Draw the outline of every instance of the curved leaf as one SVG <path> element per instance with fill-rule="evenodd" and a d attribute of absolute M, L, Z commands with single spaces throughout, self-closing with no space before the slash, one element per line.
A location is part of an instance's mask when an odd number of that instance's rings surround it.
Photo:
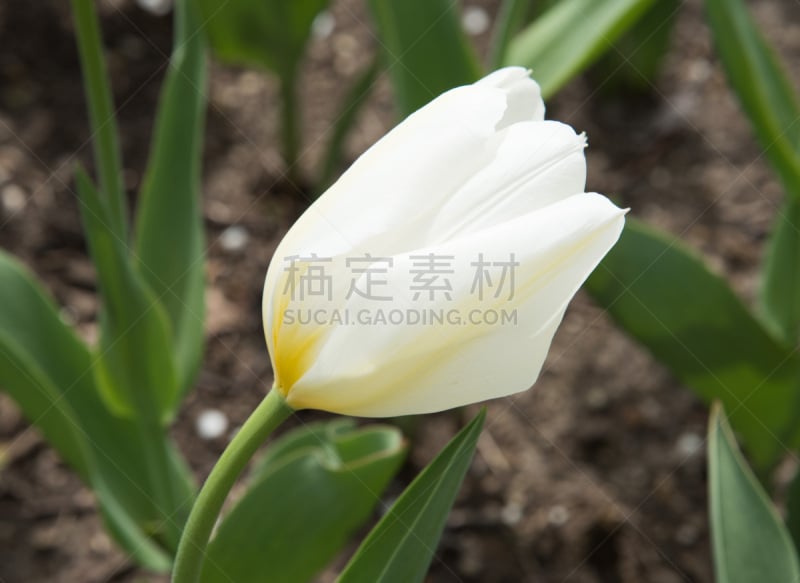
<path fill-rule="evenodd" d="M 393 583 L 413 583 L 423 581 L 444 527 L 446 519 L 470 464 L 485 418 L 485 408 L 467 426 L 462 429 L 401 495 L 388 512 L 363 542 L 338 579 L 339 583 L 360 583 L 370 581 Z"/>
<path fill-rule="evenodd" d="M 275 444 L 254 473 L 248 491 L 225 518 L 209 548 L 201 579 L 205 583 L 249 582 L 300 583 L 311 580 L 314 574 L 328 563 L 370 515 L 404 458 L 405 446 L 399 430 L 386 426 L 371 426 L 356 430 L 352 421 L 337 420 L 329 423 L 312 424 L 296 430 Z"/>
<path fill-rule="evenodd" d="M 757 581 L 784 582 L 788 583 L 800 581 L 800 564 L 789 534 L 768 497 L 738 450 L 733 433 L 728 425 L 721 407 L 717 405 L 712 412 L 709 431 L 708 455 L 710 514 L 716 576 L 717 583 L 751 583 Z"/>
<path fill-rule="evenodd" d="M 98 394 L 92 372 L 93 360 L 88 349 L 60 319 L 56 307 L 22 266 L 6 254 L 0 252 L 0 304 L 11 308 L 0 311 L 0 385 L 18 404 L 28 420 L 41 430 L 48 441 L 96 492 L 108 526 L 122 546 L 140 563 L 158 570 L 166 570 L 170 562 L 167 554 L 155 544 L 148 534 L 165 514 L 154 509 L 146 469 L 135 426 L 128 420 L 114 417 Z M 163 480 L 177 480 L 177 475 L 159 477 Z"/>
<path fill-rule="evenodd" d="M 521 65 L 531 69 L 533 78 L 539 83 L 545 98 L 550 96 L 607 50 L 613 50 L 613 42 L 635 22 L 653 4 L 654 0 L 562 0 L 549 9 L 512 40 L 504 61 L 505 65 Z"/>
<path fill-rule="evenodd" d="M 760 470 L 771 466 L 784 451 L 783 441 L 791 442 L 796 432 L 796 414 L 800 392 L 800 360 L 773 338 L 720 277 L 714 274 L 684 245 L 633 219 L 628 219 L 622 237 L 588 280 L 587 289 L 623 328 L 642 343 L 680 379 L 706 400 L 721 400 L 731 412 L 731 423 L 741 434 L 747 448 Z"/>
<path fill-rule="evenodd" d="M 155 126 L 150 158 L 140 194 L 136 226 L 136 266 L 141 277 L 158 298 L 171 322 L 178 389 L 178 396 L 190 388 L 199 367 L 204 341 L 203 329 L 205 274 L 200 174 L 206 90 L 205 37 L 199 26 L 194 4 L 188 1 L 179 3 L 176 9 L 174 48 L 163 88 Z M 177 407 L 177 397 L 171 407 Z"/>

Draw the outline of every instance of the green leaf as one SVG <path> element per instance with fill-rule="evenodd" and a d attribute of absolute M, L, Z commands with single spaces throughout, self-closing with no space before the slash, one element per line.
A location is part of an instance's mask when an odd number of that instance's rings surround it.
<path fill-rule="evenodd" d="M 176 6 L 174 50 L 162 91 L 150 157 L 139 200 L 136 239 L 136 267 L 141 277 L 155 294 L 164 308 L 171 324 L 178 389 L 181 394 L 190 387 L 198 370 L 203 349 L 204 335 L 203 330 L 205 273 L 200 175 L 206 85 L 205 38 L 198 25 L 194 3 L 180 1 Z"/>
<path fill-rule="evenodd" d="M 665 57 L 668 53 L 675 20 L 682 5 L 682 0 L 659 0 L 652 5 L 638 20 L 633 26 L 614 43 L 614 49 L 607 52 L 594 68 L 592 78 L 597 79 L 598 87 L 607 92 L 620 91 L 652 92 L 655 78 Z"/>
<path fill-rule="evenodd" d="M 712 412 L 710 424 L 708 450 L 710 515 L 717 583 L 751 583 L 756 581 L 793 582 L 800 580 L 800 565 L 790 537 L 767 495 L 749 468 L 737 447 L 734 435 L 726 421 L 721 407 L 716 406 Z"/>
<path fill-rule="evenodd" d="M 776 218 L 765 260 L 760 298 L 764 318 L 773 331 L 791 347 L 796 345 L 800 336 L 800 199 L 789 198 Z"/>
<path fill-rule="evenodd" d="M 60 319 L 56 307 L 26 270 L 6 254 L 0 253 L 0 303 L 10 308 L 0 311 L 0 386 L 14 399 L 30 422 L 36 426 L 67 463 L 95 490 L 108 527 L 122 547 L 139 563 L 157 570 L 168 569 L 170 561 L 167 554 L 149 537 L 166 514 L 154 506 L 146 460 L 139 445 L 139 432 L 131 420 L 114 417 L 106 407 L 96 388 L 92 371 L 92 357 L 88 349 Z M 176 465 L 170 472 L 156 477 L 166 483 L 188 484 Z M 191 495 L 191 487 L 185 485 L 182 500 Z M 162 433 L 165 447 L 169 447 Z M 175 521 L 181 520 L 178 512 Z"/>
<path fill-rule="evenodd" d="M 549 9 L 512 40 L 505 61 L 505 65 L 518 65 L 530 68 L 534 79 L 540 84 L 544 98 L 549 97 L 606 51 L 613 50 L 613 43 L 653 4 L 655 0 L 562 0 Z"/>
<path fill-rule="evenodd" d="M 209 548 L 201 580 L 206 583 L 235 581 L 239 583 L 262 582 L 266 576 L 273 583 L 300 583 L 308 581 L 336 555 L 360 526 L 367 520 L 380 499 L 381 494 L 399 468 L 405 453 L 404 441 L 398 429 L 377 425 L 356 429 L 351 420 L 338 420 L 328 423 L 310 424 L 292 432 L 270 448 L 269 453 L 254 472 L 247 492 L 225 518 Z"/>
<path fill-rule="evenodd" d="M 102 203 L 85 173 L 79 171 L 77 177 L 78 192 L 81 199 L 81 213 L 92 257 L 97 270 L 103 303 L 100 315 L 101 332 L 98 351 L 93 363 L 94 377 L 99 392 L 111 412 L 119 421 L 127 420 L 133 439 L 114 446 L 127 449 L 121 456 L 142 462 L 139 476 L 127 477 L 134 481 L 142 480 L 147 484 L 143 492 L 148 498 L 153 531 L 169 549 L 176 548 L 188 509 L 186 502 L 193 494 L 188 473 L 166 437 L 164 426 L 172 413 L 179 395 L 174 368 L 174 359 L 170 325 L 162 306 L 132 266 L 124 244 L 108 229 Z"/>
<path fill-rule="evenodd" d="M 60 319 L 56 308 L 30 274 L 10 256 L 0 252 L 0 302 L 5 308 L 0 311 L 0 384 L 16 401 L 28 419 L 35 423 L 60 454 L 84 479 L 88 478 L 90 461 L 86 459 L 86 445 L 83 435 L 78 431 L 69 402 L 61 398 L 59 383 L 68 385 L 60 388 L 78 391 L 86 390 L 85 384 L 75 387 L 79 383 L 91 383 L 90 359 L 88 349 Z"/>
<path fill-rule="evenodd" d="M 172 411 L 178 393 L 174 369 L 169 322 L 160 303 L 133 269 L 124 243 L 108 227 L 106 210 L 87 176 L 80 169 L 77 174 L 77 188 L 81 200 L 80 210 L 92 258 L 97 271 L 102 299 L 100 347 L 96 367 L 98 384 L 109 405 L 117 414 L 145 419 L 166 418 Z"/>
<path fill-rule="evenodd" d="M 473 50 L 461 28 L 457 4 L 451 0 L 369 0 L 368 4 L 372 12 L 389 74 L 394 88 L 395 100 L 399 113 L 404 117 L 415 111 L 443 92 L 454 87 L 472 83 L 481 76 L 481 70 Z"/>
<path fill-rule="evenodd" d="M 99 21 L 93 0 L 72 0 L 71 5 L 81 64 L 84 88 L 92 132 L 91 136 L 101 195 L 108 207 L 108 221 L 114 233 L 121 238 L 126 238 L 128 231 L 125 192 L 123 185 L 122 166 L 115 110 L 105 62 Z"/>
<path fill-rule="evenodd" d="M 423 581 L 444 527 L 446 519 L 470 464 L 485 418 L 485 408 L 464 428 L 451 441 L 409 486 L 363 542 L 339 578 L 339 583 L 358 583 L 370 581 L 413 583 Z"/>
<path fill-rule="evenodd" d="M 623 328 L 643 344 L 680 379 L 706 400 L 721 400 L 731 412 L 731 419 L 758 467 L 764 469 L 772 465 L 783 452 L 782 440 L 789 442 L 795 440 L 800 371 L 798 358 L 774 339 L 742 303 L 723 279 L 709 271 L 699 258 L 681 243 L 643 225 L 634 219 L 629 219 L 620 240 L 589 279 L 587 289 Z"/>
<path fill-rule="evenodd" d="M 791 482 L 786 497 L 786 525 L 793 540 L 795 546 L 796 552 L 800 552 L 800 472 L 797 472 Z"/>
<path fill-rule="evenodd" d="M 724 66 L 729 80 L 752 123 L 766 155 L 778 173 L 789 195 L 800 200 L 800 158 L 797 153 L 800 143 L 800 104 L 791 85 L 773 52 L 758 30 L 742 0 L 706 0 L 706 9 L 716 48 Z"/>
<path fill-rule="evenodd" d="M 231 0 L 221 3 L 216 0 L 195 0 L 200 9 L 212 48 L 220 59 L 233 64 L 255 66 L 273 71 L 283 78 L 293 76 L 303 55 L 314 18 L 328 5 L 329 0 Z"/>

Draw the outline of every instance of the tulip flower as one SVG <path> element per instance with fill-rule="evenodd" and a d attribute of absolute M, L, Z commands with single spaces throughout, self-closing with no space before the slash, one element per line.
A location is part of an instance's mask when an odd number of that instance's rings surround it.
<path fill-rule="evenodd" d="M 360 157 L 349 170 L 300 217 L 278 246 L 267 273 L 263 301 L 264 326 L 276 383 L 225 450 L 203 487 L 185 527 L 175 563 L 174 583 L 195 583 L 200 575 L 203 552 L 227 493 L 251 456 L 274 428 L 297 409 L 310 408 L 357 416 L 392 416 L 433 412 L 526 390 L 535 382 L 568 302 L 621 234 L 625 213 L 600 194 L 586 192 L 585 137 L 560 122 L 546 121 L 539 88 L 523 68 L 504 68 L 473 84 L 448 91 L 409 117 Z"/>
<path fill-rule="evenodd" d="M 266 277 L 263 302 L 264 328 L 275 377 L 275 387 L 292 409 L 312 408 L 356 416 L 380 417 L 433 412 L 526 390 L 536 381 L 557 327 L 572 296 L 620 236 L 625 213 L 600 194 L 586 192 L 585 136 L 560 122 L 546 121 L 539 87 L 521 67 L 498 70 L 474 84 L 450 90 L 413 114 L 363 154 L 349 170 L 302 215 L 278 246 Z M 513 277 L 513 289 L 497 294 L 476 287 Z M 515 321 L 505 326 L 481 320 L 482 314 L 513 314 Z M 421 321 L 425 315 L 446 315 L 434 323 Z M 484 274 L 476 273 L 482 262 L 488 268 Z M 498 265 L 513 267 L 502 273 Z"/>

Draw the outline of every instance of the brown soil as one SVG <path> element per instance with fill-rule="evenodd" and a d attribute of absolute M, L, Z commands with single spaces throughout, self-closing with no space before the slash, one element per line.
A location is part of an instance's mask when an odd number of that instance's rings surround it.
<path fill-rule="evenodd" d="M 535 390 L 491 403 L 480 449 L 444 534 L 429 580 L 437 582 L 658 583 L 711 582 L 703 445 L 707 409 L 581 294 L 571 306 Z M 589 189 L 613 194 L 637 216 L 677 234 L 702 251 L 748 301 L 753 297 L 761 248 L 781 193 L 727 87 L 702 19 L 701 0 L 688 0 L 682 7 L 665 68 L 645 96 L 604 96 L 596 81 L 576 80 L 549 104 L 549 117 L 566 121 L 589 134 Z M 208 241 L 208 349 L 197 388 L 188 398 L 175 426 L 174 435 L 199 477 L 206 475 L 226 440 L 202 441 L 195 435 L 195 419 L 206 407 L 223 409 L 234 426 L 243 421 L 272 382 L 261 330 L 260 295 L 263 275 L 277 242 L 302 208 L 300 192 L 282 178 L 282 163 L 276 147 L 276 82 L 251 72 L 213 66 L 205 165 L 204 199 Z M 29 264 L 86 338 L 95 337 L 95 277 L 84 248 L 70 176 L 76 161 L 92 166 L 79 70 L 65 2 L 5 0 L 0 13 L 0 245 Z M 11 401 L 0 394 L 0 583 L 139 581 L 166 581 L 133 567 L 103 532 L 91 495 L 23 419 Z M 120 121 L 129 191 L 136 192 L 147 150 L 151 117 L 170 44 L 170 21 L 147 14 L 123 0 L 103 4 L 103 22 Z M 303 172 L 315 168 L 344 90 L 375 51 L 376 43 L 360 1 L 340 0 L 333 3 L 337 26 L 332 36 L 313 43 L 305 72 L 303 101 L 306 117 Z M 761 0 L 750 3 L 787 63 L 800 63 L 800 14 L 795 3 Z M 426 416 L 413 435 L 413 450 L 400 481 L 411 478 L 451 435 L 469 411 Z M 383 78 L 347 147 L 353 158 L 391 126 L 391 97 Z M 230 225 L 244 226 L 249 237 L 245 252 L 225 250 L 218 237 Z M 495 12 L 496 1 L 471 2 Z"/>

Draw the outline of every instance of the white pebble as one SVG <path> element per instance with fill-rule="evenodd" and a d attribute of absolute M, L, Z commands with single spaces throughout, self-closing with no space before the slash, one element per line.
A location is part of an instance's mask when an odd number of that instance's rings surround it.
<path fill-rule="evenodd" d="M 335 18 L 330 11 L 324 10 L 317 14 L 312 23 L 311 31 L 314 38 L 323 39 L 329 37 L 334 31 L 336 23 Z"/>
<path fill-rule="evenodd" d="M 10 213 L 15 213 L 20 211 L 27 205 L 27 199 L 25 191 L 20 187 L 14 184 L 9 184 L 3 188 L 0 197 L 2 200 L 2 204 L 5 210 Z"/>
<path fill-rule="evenodd" d="M 569 519 L 569 512 L 565 506 L 561 505 L 555 505 L 551 507 L 548 513 L 548 521 L 551 525 L 556 526 L 563 526 Z"/>
<path fill-rule="evenodd" d="M 489 28 L 490 22 L 489 16 L 483 8 L 474 6 L 466 8 L 462 16 L 462 25 L 464 29 L 468 34 L 476 36 L 482 34 Z"/>
<path fill-rule="evenodd" d="M 225 229 L 221 234 L 219 239 L 221 247 L 226 251 L 231 252 L 241 251 L 247 244 L 249 239 L 249 233 L 245 227 L 238 225 L 234 225 Z"/>
<path fill-rule="evenodd" d="M 201 412 L 196 421 L 196 431 L 199 437 L 205 440 L 212 440 L 221 437 L 226 431 L 228 427 L 228 419 L 224 413 L 216 409 L 208 409 Z"/>
<path fill-rule="evenodd" d="M 704 439 L 696 433 L 688 432 L 680 436 L 676 444 L 676 451 L 681 458 L 691 457 L 698 454 L 702 449 L 704 445 Z"/>
<path fill-rule="evenodd" d="M 503 508 L 501 512 L 501 520 L 507 525 L 512 526 L 520 522 L 523 516 L 523 509 L 521 505 L 515 502 L 508 502 Z"/>
<path fill-rule="evenodd" d="M 172 8 L 173 4 L 173 0 L 137 0 L 138 5 L 144 10 L 149 12 L 158 16 L 166 15 Z"/>

